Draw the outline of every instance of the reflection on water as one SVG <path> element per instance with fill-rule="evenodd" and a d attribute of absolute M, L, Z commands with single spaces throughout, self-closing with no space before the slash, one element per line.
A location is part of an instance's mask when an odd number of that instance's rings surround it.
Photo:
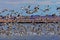
<path fill-rule="evenodd" d="M 60 40 L 60 36 L 55 35 L 53 36 L 49 36 L 43 35 L 45 36 L 17 36 L 5 37 L 6 38 L 0 37 L 0 40 Z"/>
<path fill-rule="evenodd" d="M 0 23 L 0 39 L 3 39 L 3 40 L 5 39 L 8 40 L 10 38 L 11 40 L 45 40 L 46 39 L 46 40 L 49 40 L 49 39 L 51 40 L 51 39 L 54 40 L 54 39 L 59 39 L 60 36 L 60 24 L 59 23 L 35 23 L 33 24 L 33 23 Z M 2 38 L 2 37 L 4 37 Z M 35 37 L 37 37 L 35 38 Z M 52 37 L 54 37 L 52 38 Z M 53 38 L 55 38 L 53 39 Z M 58 36 L 58 37 L 57 36 Z M 22 37 L 22 38 L 21 38 Z M 57 37 L 57 38 L 56 37 Z"/>

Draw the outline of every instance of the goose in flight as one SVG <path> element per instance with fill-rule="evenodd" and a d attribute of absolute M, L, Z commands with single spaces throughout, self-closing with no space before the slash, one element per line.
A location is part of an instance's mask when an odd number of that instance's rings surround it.
<path fill-rule="evenodd" d="M 48 4 L 47 8 L 46 8 L 41 11 L 46 12 L 50 10 L 49 5 Z"/>
<path fill-rule="evenodd" d="M 60 10 L 60 6 L 59 8 L 58 6 L 56 10 Z"/>
<path fill-rule="evenodd" d="M 38 6 L 34 7 L 33 13 L 38 12 L 39 8 L 39 4 Z"/>

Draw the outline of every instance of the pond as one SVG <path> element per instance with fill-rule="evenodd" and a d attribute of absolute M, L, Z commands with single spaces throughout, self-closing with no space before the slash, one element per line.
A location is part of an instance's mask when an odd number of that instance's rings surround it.
<path fill-rule="evenodd" d="M 60 29 L 59 31 L 60 27 L 59 23 L 33 23 L 35 24 L 31 23 L 5 23 L 7 24 L 1 23 L 0 26 L 0 40 L 59 40 L 60 38 Z"/>

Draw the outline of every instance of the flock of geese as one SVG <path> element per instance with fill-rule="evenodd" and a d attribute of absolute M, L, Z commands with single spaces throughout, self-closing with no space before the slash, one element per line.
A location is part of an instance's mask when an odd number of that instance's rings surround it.
<path fill-rule="evenodd" d="M 26 6 L 28 7 L 21 7 L 20 11 L 21 10 L 24 10 L 26 12 L 24 13 L 31 14 L 38 12 L 40 10 L 44 12 L 44 13 L 48 11 L 50 11 L 50 9 L 51 9 L 49 5 L 47 5 L 47 7 L 43 9 L 40 9 L 40 5 L 35 6 L 33 10 L 29 9 L 31 8 L 31 5 Z M 15 12 L 15 10 L 11 10 L 5 9 L 1 11 L 0 10 L 0 14 L 1 14 L 7 11 L 11 12 L 11 14 L 22 14 L 18 12 Z M 60 10 L 60 7 L 57 7 L 56 9 L 57 11 Z"/>

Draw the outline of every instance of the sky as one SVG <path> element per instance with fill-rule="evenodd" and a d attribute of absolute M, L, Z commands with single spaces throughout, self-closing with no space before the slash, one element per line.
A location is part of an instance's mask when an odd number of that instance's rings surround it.
<path fill-rule="evenodd" d="M 55 13 L 56 15 L 60 15 L 59 12 L 60 14 L 60 12 L 55 9 L 58 7 L 60 7 L 60 0 L 0 0 L 0 11 L 6 8 L 12 10 L 10 9 L 15 9 L 13 10 L 23 13 L 20 15 L 43 15 L 41 16 L 47 15 L 45 14 L 51 15 Z M 31 5 L 31 10 L 33 10 L 34 6 L 40 5 L 39 8 L 40 8 L 38 12 L 32 14 L 28 14 L 24 12 L 26 11 L 21 11 L 21 7 L 28 7 L 26 6 Z M 41 11 L 40 9 L 44 10 L 47 6 L 48 4 L 50 7 L 49 6 L 50 10 L 51 11 L 45 12 Z M 5 15 L 10 12 L 5 12 L 3 13 L 1 14 L 3 15 Z"/>

